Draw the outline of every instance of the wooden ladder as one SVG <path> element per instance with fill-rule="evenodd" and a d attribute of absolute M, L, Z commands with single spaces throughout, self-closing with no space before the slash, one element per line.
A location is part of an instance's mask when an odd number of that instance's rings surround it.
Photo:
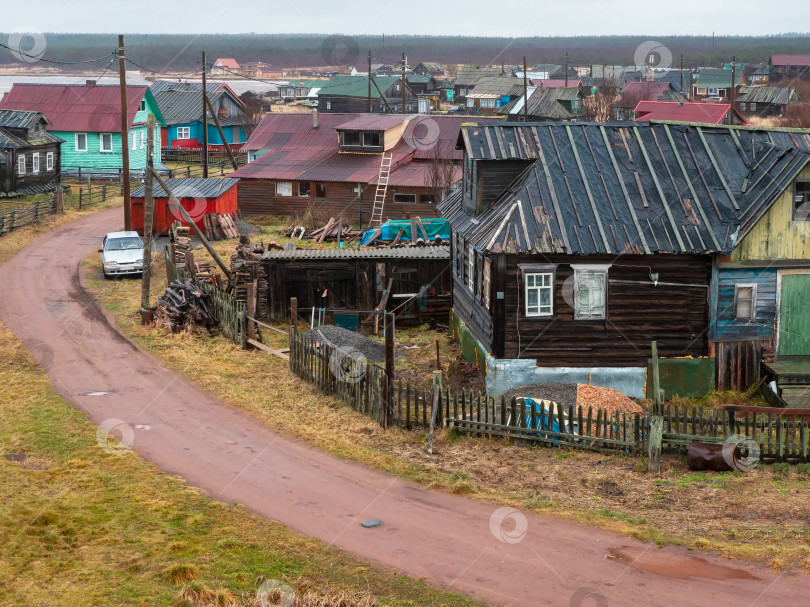
<path fill-rule="evenodd" d="M 375 195 L 371 218 L 368 226 L 372 228 L 381 226 L 385 199 L 390 175 L 392 160 L 392 154 L 383 153 L 382 155 Z"/>

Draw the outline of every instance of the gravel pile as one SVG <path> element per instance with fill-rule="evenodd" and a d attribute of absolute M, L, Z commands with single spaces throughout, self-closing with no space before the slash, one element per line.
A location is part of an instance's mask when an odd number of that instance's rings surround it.
<path fill-rule="evenodd" d="M 511 401 L 512 397 L 527 397 L 537 400 L 550 400 L 566 407 L 570 405 L 575 406 L 577 403 L 577 384 L 563 383 L 537 383 L 535 384 L 529 384 L 510 389 L 501 394 L 506 397 L 507 402 Z"/>
<path fill-rule="evenodd" d="M 329 325 L 325 325 L 308 331 L 305 335 L 312 338 L 317 341 L 322 341 L 336 347 L 348 348 L 354 351 L 358 351 L 371 361 L 380 362 L 385 360 L 385 348 L 383 344 L 378 343 L 373 340 L 358 333 L 340 327 Z"/>
<path fill-rule="evenodd" d="M 248 236 L 261 234 L 262 233 L 260 229 L 254 225 L 237 218 L 234 222 L 238 231 L 240 235 L 246 235 Z"/>

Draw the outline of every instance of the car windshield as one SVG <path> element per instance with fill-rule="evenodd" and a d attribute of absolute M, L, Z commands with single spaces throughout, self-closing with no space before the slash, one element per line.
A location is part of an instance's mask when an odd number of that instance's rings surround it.
<path fill-rule="evenodd" d="M 108 239 L 104 250 L 108 251 L 135 250 L 143 248 L 142 241 L 136 237 L 125 237 L 121 238 Z"/>

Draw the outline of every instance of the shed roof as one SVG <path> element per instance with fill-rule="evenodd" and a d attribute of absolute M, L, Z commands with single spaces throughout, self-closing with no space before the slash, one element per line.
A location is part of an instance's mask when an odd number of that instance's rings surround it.
<path fill-rule="evenodd" d="M 202 83 L 182 83 L 161 81 L 153 84 L 150 88 L 156 103 L 167 125 L 202 120 Z M 219 105 L 224 97 L 230 98 L 231 102 L 240 107 L 244 107 L 244 103 L 231 90 L 225 83 L 207 83 L 206 88 L 211 105 L 215 108 Z"/>
<path fill-rule="evenodd" d="M 358 259 L 402 259 L 425 260 L 450 260 L 450 247 L 446 245 L 428 245 L 391 248 L 317 249 L 271 250 L 265 252 L 261 258 L 271 260 L 285 259 L 292 260 L 327 259 L 345 260 Z"/>
<path fill-rule="evenodd" d="M 227 178 L 172 178 L 164 180 L 176 198 L 218 198 L 238 183 L 239 179 Z M 159 183 L 155 182 L 153 186 L 153 194 L 155 199 L 169 198 L 168 194 Z M 145 198 L 145 185 L 141 184 L 132 194 L 132 198 Z"/>
<path fill-rule="evenodd" d="M 664 101 L 640 101 L 634 109 L 637 114 L 637 121 L 644 121 L 655 120 L 715 124 L 719 124 L 732 109 L 730 104 L 704 103 L 684 103 Z M 735 111 L 738 123 L 745 124 L 745 120 Z"/>
<path fill-rule="evenodd" d="M 524 159 L 532 162 L 490 208 L 476 218 L 464 211 L 461 191 L 438 206 L 455 230 L 480 250 L 527 252 L 554 251 L 578 255 L 635 253 L 729 253 L 737 241 L 749 230 L 810 160 L 810 134 L 800 130 L 766 130 L 744 127 L 646 123 L 583 123 L 551 124 L 509 123 L 463 128 L 458 143 L 474 159 Z"/>
<path fill-rule="evenodd" d="M 0 127 L 26 129 L 30 129 L 43 120 L 48 124 L 50 124 L 40 111 L 22 110 L 0 109 Z"/>
<path fill-rule="evenodd" d="M 101 132 L 121 133 L 121 115 L 120 86 L 99 84 L 68 85 L 15 84 L 0 102 L 0 109 L 33 110 L 42 112 L 51 123 L 47 130 L 58 131 Z M 129 124 L 133 124 L 134 119 L 145 96 L 152 97 L 147 86 L 129 86 L 127 88 L 128 115 Z"/>

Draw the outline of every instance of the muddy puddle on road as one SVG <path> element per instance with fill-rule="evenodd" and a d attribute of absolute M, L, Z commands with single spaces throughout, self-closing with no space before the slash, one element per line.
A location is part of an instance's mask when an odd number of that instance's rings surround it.
<path fill-rule="evenodd" d="M 676 579 L 699 578 L 718 580 L 731 580 L 735 579 L 750 580 L 758 580 L 759 578 L 741 569 L 715 564 L 696 556 L 674 554 L 653 549 L 640 549 L 628 547 L 610 548 L 606 558 L 636 569 Z"/>

